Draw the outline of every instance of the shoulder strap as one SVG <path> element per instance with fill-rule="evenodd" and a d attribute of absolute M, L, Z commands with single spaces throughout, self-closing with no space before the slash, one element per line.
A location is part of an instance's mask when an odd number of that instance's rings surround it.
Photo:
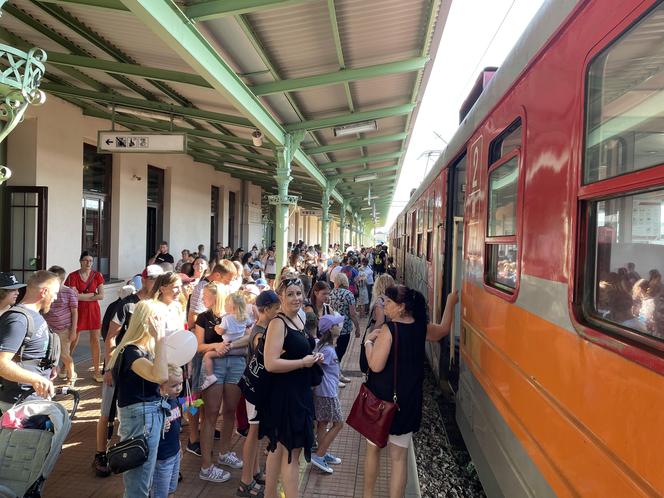
<path fill-rule="evenodd" d="M 20 347 L 16 354 L 18 357 L 19 361 L 23 362 L 23 353 L 26 346 L 26 340 L 31 339 L 34 334 L 35 330 L 34 321 L 31 315 L 24 309 L 19 306 L 14 306 L 5 312 L 5 314 L 13 313 L 17 313 L 22 315 L 26 318 L 27 324 L 27 329 L 26 334 Z"/>
<path fill-rule="evenodd" d="M 289 317 L 282 313 L 280 313 L 276 316 L 281 319 L 286 325 L 295 330 L 300 330 Z M 302 323 L 303 327 L 305 325 L 298 313 L 298 317 Z"/>
<path fill-rule="evenodd" d="M 394 351 L 393 374 L 393 399 L 394 403 L 397 403 L 397 380 L 398 358 L 398 345 L 399 341 L 398 334 L 398 326 L 397 322 L 391 322 L 394 326 L 393 340 L 394 344 Z"/>
<path fill-rule="evenodd" d="M 114 422 L 117 412 L 118 384 L 116 379 L 114 375 L 113 382 L 113 394 L 108 418 L 107 429 L 107 440 L 109 443 L 112 438 L 114 430 Z M 117 369 L 118 374 L 121 373 L 122 364 L 124 355 L 124 348 L 119 352 L 117 362 L 118 362 Z"/>
<path fill-rule="evenodd" d="M 91 272 L 88 278 L 87 283 L 84 289 L 81 293 L 83 294 L 87 293 L 88 290 L 90 286 L 94 280 L 96 273 L 94 270 L 91 270 Z"/>

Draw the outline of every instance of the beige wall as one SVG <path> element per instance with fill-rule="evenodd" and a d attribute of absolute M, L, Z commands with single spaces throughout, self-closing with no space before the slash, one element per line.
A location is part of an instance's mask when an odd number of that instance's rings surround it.
<path fill-rule="evenodd" d="M 194 162 L 192 158 L 183 154 L 113 154 L 113 167 L 111 203 L 111 277 L 125 278 L 141 271 L 145 264 L 147 205 L 147 165 L 165 169 L 164 216 L 163 235 L 170 243 L 172 255 L 178 260 L 180 250 L 184 248 L 195 250 L 199 243 L 204 243 L 209 255 L 210 223 L 210 189 L 213 184 L 221 189 L 219 238 L 226 244 L 227 233 L 228 191 L 235 191 L 237 200 L 235 233 L 240 235 L 241 181 L 208 165 Z M 81 248 L 81 209 L 84 141 L 96 146 L 97 131 L 112 129 L 109 121 L 83 116 L 79 108 L 50 95 L 41 107 L 31 107 L 25 119 L 7 139 L 7 164 L 14 173 L 8 185 L 37 186 L 48 186 L 48 209 L 46 265 L 58 264 L 70 270 L 78 267 L 78 258 Z M 253 218 L 246 232 L 246 245 L 261 244 L 261 224 Z M 260 208 L 261 192 L 260 186 L 249 185 L 247 205 Z"/>

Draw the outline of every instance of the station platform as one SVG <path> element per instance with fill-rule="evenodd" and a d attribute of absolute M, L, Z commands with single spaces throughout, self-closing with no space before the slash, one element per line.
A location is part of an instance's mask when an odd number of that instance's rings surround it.
<path fill-rule="evenodd" d="M 123 496 L 122 476 L 99 478 L 94 475 L 91 465 L 95 444 L 95 431 L 99 413 L 101 388 L 92 378 L 92 372 L 87 371 L 91 364 L 89 358 L 78 362 L 79 377 L 85 377 L 75 385 L 81 395 L 81 402 L 70 433 L 54 471 L 45 484 L 44 498 L 73 497 L 115 498 Z M 326 475 L 301 459 L 300 472 L 300 496 L 310 498 L 349 498 L 362 497 L 363 470 L 366 441 L 354 430 L 345 425 L 329 451 L 341 458 L 343 463 L 334 467 L 334 474 Z M 231 470 L 232 479 L 225 483 L 210 483 L 198 479 L 200 458 L 184 451 L 181 470 L 183 478 L 174 496 L 191 498 L 213 496 L 217 498 L 234 498 L 242 470 Z M 363 379 L 358 364 L 360 340 L 352 337 L 348 351 L 342 362 L 342 369 L 352 381 L 340 391 L 340 400 L 344 417 L 349 412 Z M 381 459 L 380 475 L 376 488 L 376 497 L 388 497 L 389 467 L 386 450 Z M 416 473 L 415 456 L 412 450 L 409 456 L 409 481 L 407 487 L 406 498 L 420 497 Z M 234 433 L 232 441 L 232 450 L 242 457 L 242 438 Z M 186 445 L 188 431 L 185 426 L 181 436 L 182 448 Z M 261 465 L 265 465 L 263 455 Z M 365 327 L 363 319 L 361 329 Z"/>

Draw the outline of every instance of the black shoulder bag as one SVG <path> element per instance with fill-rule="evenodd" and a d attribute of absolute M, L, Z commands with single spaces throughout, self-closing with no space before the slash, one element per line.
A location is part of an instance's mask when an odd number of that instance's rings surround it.
<path fill-rule="evenodd" d="M 110 470 L 116 474 L 122 473 L 141 466 L 147 461 L 149 453 L 149 448 L 147 442 L 147 423 L 145 413 L 145 406 L 143 403 L 144 419 L 144 431 L 142 435 L 132 437 L 108 447 L 106 454 Z M 124 349 L 119 353 L 119 357 L 113 370 L 114 384 L 114 391 L 109 419 L 109 428 L 112 433 L 114 420 L 116 413 L 116 407 L 118 392 L 118 387 L 117 382 L 120 376 L 122 366 L 124 357 Z M 144 378 L 142 384 L 144 396 Z"/>

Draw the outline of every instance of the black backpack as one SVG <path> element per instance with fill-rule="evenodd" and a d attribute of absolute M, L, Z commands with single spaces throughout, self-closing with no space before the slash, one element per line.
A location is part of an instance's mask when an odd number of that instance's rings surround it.
<path fill-rule="evenodd" d="M 271 381 L 271 373 L 267 371 L 264 360 L 265 332 L 259 337 L 257 345 L 253 353 L 238 384 L 239 387 L 247 401 L 256 406 L 260 405 L 265 400 L 270 389 Z"/>

